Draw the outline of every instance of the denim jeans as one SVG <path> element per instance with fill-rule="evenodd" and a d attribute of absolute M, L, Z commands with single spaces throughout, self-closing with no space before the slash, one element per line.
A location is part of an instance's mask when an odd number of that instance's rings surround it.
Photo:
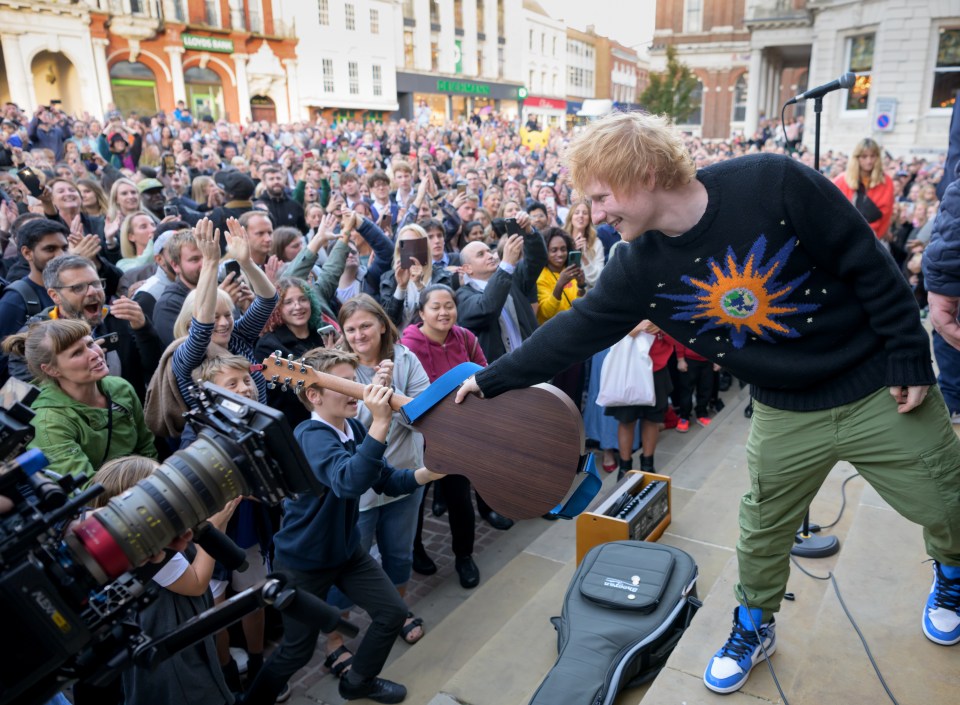
<path fill-rule="evenodd" d="M 938 334 L 933 332 L 933 349 L 939 371 L 938 380 L 944 399 L 951 414 L 960 413 L 960 351 L 953 347 Z"/>

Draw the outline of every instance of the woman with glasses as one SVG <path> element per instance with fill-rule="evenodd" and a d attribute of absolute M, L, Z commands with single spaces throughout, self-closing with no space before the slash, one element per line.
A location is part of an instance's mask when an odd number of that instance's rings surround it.
<path fill-rule="evenodd" d="M 30 404 L 36 415 L 30 420 L 36 434 L 29 447 L 41 450 L 49 462 L 47 469 L 60 474 L 79 474 L 89 479 L 108 460 L 128 455 L 157 456 L 153 435 L 145 425 L 141 403 L 132 385 L 122 377 L 110 375 L 105 352 L 93 338 L 90 327 L 84 320 L 58 319 L 34 323 L 26 332 L 9 336 L 2 345 L 3 352 L 24 358 L 34 379 L 40 383 L 40 395 Z"/>

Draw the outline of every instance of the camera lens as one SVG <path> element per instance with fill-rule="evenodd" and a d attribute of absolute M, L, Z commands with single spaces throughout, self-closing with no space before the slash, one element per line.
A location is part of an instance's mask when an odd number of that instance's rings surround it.
<path fill-rule="evenodd" d="M 240 446 L 227 437 L 217 434 L 215 440 L 206 429 L 192 445 L 177 452 L 156 469 L 153 474 L 122 494 L 110 500 L 109 504 L 74 529 L 72 544 L 79 540 L 82 549 L 75 551 L 78 557 L 91 572 L 102 580 L 116 577 L 163 550 L 172 540 L 218 511 L 229 501 L 251 491 L 240 468 L 248 462 Z"/>

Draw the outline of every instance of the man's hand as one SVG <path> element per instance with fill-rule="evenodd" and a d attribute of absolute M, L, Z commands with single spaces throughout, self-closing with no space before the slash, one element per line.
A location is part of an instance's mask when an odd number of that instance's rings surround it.
<path fill-rule="evenodd" d="M 533 232 L 533 228 L 528 214 L 524 211 L 520 211 L 516 214 L 515 218 L 520 229 L 529 234 Z"/>
<path fill-rule="evenodd" d="M 264 273 L 275 286 L 279 278 L 280 272 L 287 264 L 275 255 L 271 255 L 268 259 L 264 267 Z"/>
<path fill-rule="evenodd" d="M 889 387 L 891 395 L 896 399 L 898 406 L 898 413 L 902 414 L 907 413 L 920 406 L 923 402 L 929 390 L 929 386 Z"/>
<path fill-rule="evenodd" d="M 503 262 L 515 267 L 522 256 L 523 250 L 523 236 L 518 234 L 508 236 L 503 249 Z"/>
<path fill-rule="evenodd" d="M 927 295 L 931 322 L 936 331 L 953 347 L 960 350 L 960 323 L 957 318 L 960 314 L 960 297 L 945 296 L 928 291 Z"/>
<path fill-rule="evenodd" d="M 461 403 L 465 399 L 467 395 L 472 393 L 480 398 L 484 397 L 476 381 L 474 376 L 472 376 L 462 383 L 457 392 L 455 399 L 455 403 Z"/>
<path fill-rule="evenodd" d="M 140 330 L 146 323 L 146 318 L 139 303 L 124 296 L 116 299 L 110 307 L 110 313 L 116 318 L 127 321 L 133 330 Z"/>

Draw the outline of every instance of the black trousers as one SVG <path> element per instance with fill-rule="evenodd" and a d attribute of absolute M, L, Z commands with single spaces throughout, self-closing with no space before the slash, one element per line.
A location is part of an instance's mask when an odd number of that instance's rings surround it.
<path fill-rule="evenodd" d="M 696 392 L 696 402 L 695 413 L 698 418 L 707 416 L 707 408 L 711 397 L 713 385 L 713 377 L 712 362 L 708 360 L 699 361 L 687 359 L 688 372 L 678 372 L 679 387 L 677 394 L 678 413 L 681 419 L 690 420 L 693 409 L 693 396 Z"/>
<path fill-rule="evenodd" d="M 466 477 L 459 475 L 448 475 L 433 483 L 435 494 L 438 490 L 447 505 L 447 513 L 451 534 L 452 549 L 454 556 L 459 558 L 471 556 L 474 550 L 475 528 L 476 519 L 471 498 L 471 484 Z M 425 491 L 423 500 L 421 504 L 414 546 L 419 550 L 424 550 L 422 540 L 423 514 L 425 510 L 427 493 Z"/>
<path fill-rule="evenodd" d="M 371 678 L 379 674 L 404 623 L 408 609 L 379 563 L 359 547 L 347 562 L 335 568 L 316 571 L 300 571 L 285 567 L 279 559 L 276 568 L 289 576 L 293 585 L 324 599 L 330 587 L 334 584 L 357 605 L 367 612 L 372 620 L 353 658 L 352 669 L 357 677 Z M 265 664 L 244 698 L 244 705 L 272 705 L 291 677 L 311 660 L 320 634 L 320 628 L 298 621 L 283 613 L 284 639 Z"/>

